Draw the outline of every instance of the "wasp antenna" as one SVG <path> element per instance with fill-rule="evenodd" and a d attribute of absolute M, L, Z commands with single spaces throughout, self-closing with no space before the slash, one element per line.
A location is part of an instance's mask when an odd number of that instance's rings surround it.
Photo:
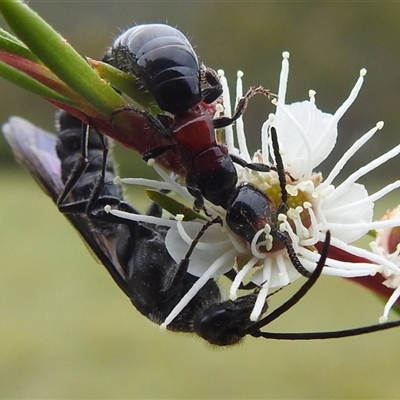
<path fill-rule="evenodd" d="M 356 336 L 364 334 L 376 332 L 389 329 L 400 326 L 400 320 L 390 322 L 362 327 L 336 331 L 318 332 L 290 333 L 281 333 L 263 332 L 259 331 L 251 336 L 258 337 L 262 337 L 267 339 L 288 340 L 314 340 L 335 339 Z"/>
<path fill-rule="evenodd" d="M 281 204 L 280 208 L 284 208 L 286 212 L 287 206 L 288 195 L 286 189 L 286 176 L 282 156 L 281 157 L 279 146 L 277 134 L 275 127 L 271 127 L 271 139 L 275 158 L 276 166 L 276 170 L 278 174 L 281 192 L 281 200 L 282 204 Z"/>

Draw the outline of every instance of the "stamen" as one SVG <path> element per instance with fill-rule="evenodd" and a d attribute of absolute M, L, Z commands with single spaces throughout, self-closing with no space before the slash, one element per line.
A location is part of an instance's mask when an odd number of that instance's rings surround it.
<path fill-rule="evenodd" d="M 173 189 L 170 184 L 164 182 L 141 178 L 123 178 L 117 177 L 113 180 L 115 184 L 121 184 L 136 185 L 150 187 L 160 190 L 173 190 Z M 119 178 L 118 180 L 116 179 Z"/>
<path fill-rule="evenodd" d="M 383 122 L 381 121 L 376 124 L 376 126 L 366 133 L 360 138 L 347 150 L 336 164 L 328 176 L 325 180 L 320 186 L 323 188 L 329 186 L 349 160 L 353 157 L 358 150 L 372 138 L 377 131 L 383 128 Z"/>
<path fill-rule="evenodd" d="M 224 72 L 221 68 L 218 73 L 223 90 L 222 97 L 225 110 L 224 113 L 227 117 L 231 117 L 232 113 L 231 106 L 230 94 L 228 84 Z M 230 126 L 225 127 L 225 141 L 227 146 L 230 153 L 234 153 L 235 149 L 234 142 L 234 137 L 232 125 L 228 125 Z"/>
<path fill-rule="evenodd" d="M 195 247 L 197 250 L 201 250 L 214 251 L 226 245 L 231 242 L 229 240 L 220 241 L 211 243 L 206 241 L 198 241 Z M 194 239 L 190 237 L 190 236 L 186 231 L 183 224 L 181 217 L 177 215 L 176 218 L 177 223 L 176 224 L 178 232 L 182 239 L 186 244 L 191 245 Z M 198 223 L 199 227 L 199 231 L 201 230 L 202 224 Z M 192 221 L 190 224 L 194 224 Z M 213 229 L 211 226 L 209 229 Z"/>
<path fill-rule="evenodd" d="M 329 226 L 335 229 L 341 228 L 344 229 L 364 230 L 366 231 L 387 228 L 400 227 L 400 218 L 395 219 L 391 219 L 375 221 L 370 222 L 352 223 L 347 224 L 345 223 L 329 223 Z"/>
<path fill-rule="evenodd" d="M 236 250 L 232 249 L 221 256 L 216 260 L 214 262 L 208 269 L 193 285 L 189 290 L 182 298 L 167 317 L 164 322 L 160 326 L 160 330 L 165 330 L 168 325 L 173 321 L 186 306 L 195 296 L 209 280 L 216 276 L 218 271 L 226 262 L 235 257 L 235 251 Z"/>
<path fill-rule="evenodd" d="M 271 265 L 265 265 L 269 264 L 266 259 L 263 270 L 263 279 L 265 283 L 263 284 L 261 289 L 258 295 L 250 317 L 250 321 L 257 321 L 263 310 L 269 290 L 271 274 L 272 270 Z"/>
<path fill-rule="evenodd" d="M 351 278 L 367 276 L 373 275 L 378 272 L 376 265 L 376 269 L 373 269 L 374 264 L 366 264 L 370 266 L 364 269 L 357 269 L 353 270 L 349 269 L 341 269 L 338 261 L 333 259 L 328 258 L 325 265 L 323 270 L 324 275 L 331 276 L 346 278 Z M 312 271 L 315 269 L 316 261 L 311 261 L 305 258 L 300 258 L 303 265 L 307 270 Z"/>
<path fill-rule="evenodd" d="M 281 104 L 285 104 L 285 99 L 287 90 L 287 86 L 289 71 L 289 52 L 286 51 L 282 53 L 283 60 L 282 58 L 282 66 L 279 80 L 278 99 L 278 103 Z"/>
<path fill-rule="evenodd" d="M 250 247 L 253 255 L 254 256 L 260 259 L 264 259 L 268 256 L 266 255 L 268 254 L 259 252 L 257 248 L 257 242 L 260 236 L 264 233 L 267 238 L 267 234 L 265 233 L 265 229 L 260 229 L 255 235 L 252 240 Z"/>
<path fill-rule="evenodd" d="M 315 146 L 315 148 L 319 148 L 323 143 L 321 143 L 325 140 L 327 132 L 328 132 L 336 126 L 338 122 L 344 114 L 350 107 L 356 99 L 362 86 L 364 81 L 364 77 L 366 74 L 366 69 L 361 69 L 359 77 L 349 96 L 341 106 L 337 110 L 333 117 L 329 122 L 324 131 L 319 137 Z"/>
<path fill-rule="evenodd" d="M 350 262 L 327 258 L 326 265 L 324 268 L 324 274 L 338 276 L 342 276 L 342 274 L 346 274 L 345 278 L 346 277 L 352 277 L 370 275 L 374 275 L 382 270 L 381 266 L 377 265 L 373 263 L 363 262 Z M 312 251 L 306 248 L 302 248 L 300 252 L 302 256 L 310 262 L 314 263 L 314 268 L 320 257 L 320 255 L 318 252 Z"/>
<path fill-rule="evenodd" d="M 370 204 L 382 198 L 387 194 L 400 187 L 400 180 L 397 180 L 381 189 L 373 194 L 372 194 L 367 197 L 357 201 L 337 207 L 330 208 L 329 211 L 333 211 L 335 213 L 342 213 L 348 210 L 353 210 L 366 205 L 366 204 Z"/>
<path fill-rule="evenodd" d="M 281 286 L 285 286 L 289 284 L 290 280 L 288 274 L 285 259 L 282 253 L 277 253 L 276 258 L 276 263 L 278 267 L 279 273 L 279 281 Z"/>
<path fill-rule="evenodd" d="M 384 256 L 383 249 L 375 242 L 377 241 L 373 241 L 369 243 L 370 246 L 372 251 L 376 254 L 381 255 L 379 256 Z"/>
<path fill-rule="evenodd" d="M 216 104 L 215 109 L 216 111 L 214 117 L 218 118 L 218 116 L 219 118 L 224 110 L 224 108 L 222 104 Z"/>
<path fill-rule="evenodd" d="M 323 201 L 317 201 L 316 204 L 316 215 L 318 215 L 320 221 L 318 225 L 319 225 L 319 230 L 326 231 L 328 226 L 328 223 L 324 214 L 323 207 L 322 209 L 323 203 Z M 325 198 L 331 194 L 335 189 L 333 186 L 330 186 L 325 190 L 324 195 L 325 193 Z M 315 204 L 314 202 L 314 206 L 315 208 Z"/>
<path fill-rule="evenodd" d="M 339 185 L 336 189 L 329 197 L 329 202 L 336 198 L 343 195 L 345 192 L 349 190 L 351 185 L 357 181 L 358 179 L 387 161 L 396 156 L 400 153 L 400 144 L 391 150 L 382 155 L 359 169 L 349 176 L 344 182 Z"/>
<path fill-rule="evenodd" d="M 256 245 L 256 246 L 257 251 L 261 251 L 259 250 L 263 247 L 267 248 L 267 242 L 265 239 L 264 241 L 258 242 Z M 269 251 L 272 247 L 268 242 Z"/>
<path fill-rule="evenodd" d="M 269 162 L 270 159 L 269 154 L 269 143 L 268 141 L 269 137 L 268 130 L 270 125 L 270 121 L 267 120 L 262 126 L 261 133 L 261 139 L 262 143 L 261 144 L 261 150 L 263 158 L 263 162 L 265 163 Z"/>
<path fill-rule="evenodd" d="M 265 238 L 265 246 L 267 251 L 269 251 L 272 249 L 273 243 L 273 237 L 270 232 L 271 232 L 271 228 L 269 224 L 266 224 L 264 228 Z"/>
<path fill-rule="evenodd" d="M 310 217 L 311 223 L 310 227 L 311 229 L 311 235 L 309 239 L 301 239 L 299 243 L 300 246 L 311 246 L 318 242 L 319 234 L 318 225 L 314 211 L 310 203 L 306 202 L 303 204 L 304 208 L 308 211 Z"/>
<path fill-rule="evenodd" d="M 299 191 L 304 193 L 315 194 L 315 188 L 314 184 L 312 180 L 304 180 L 306 181 L 302 181 L 295 185 L 286 184 L 286 189 L 289 195 L 294 197 L 298 196 L 299 192 Z"/>
<path fill-rule="evenodd" d="M 396 266 L 396 265 L 385 258 L 358 247 L 350 245 L 334 237 L 331 237 L 331 245 L 348 253 L 369 260 L 373 263 L 387 267 L 391 271 L 398 274 L 400 273 L 400 268 Z M 320 237 L 320 241 L 324 241 L 324 237 Z"/>
<path fill-rule="evenodd" d="M 299 214 L 294 218 L 292 219 L 295 225 L 297 237 L 301 240 L 308 239 L 310 236 L 308 229 L 304 226 L 303 222 Z"/>
<path fill-rule="evenodd" d="M 298 253 L 299 251 L 299 245 L 298 247 L 299 242 L 299 238 L 294 232 L 291 226 L 287 220 L 283 221 L 281 225 L 284 229 L 280 229 L 283 231 L 285 231 L 288 233 L 292 243 L 292 246 L 295 252 Z"/>
<path fill-rule="evenodd" d="M 133 221 L 142 222 L 153 224 L 170 227 L 176 227 L 177 223 L 176 221 L 163 218 L 155 217 L 146 215 L 138 214 L 131 213 L 114 209 L 113 210 L 109 204 L 104 207 L 104 211 L 120 218 Z"/>
<path fill-rule="evenodd" d="M 237 119 L 235 124 L 238 143 L 239 148 L 241 156 L 245 161 L 250 162 L 251 158 L 247 146 L 246 139 L 244 131 L 244 124 L 242 116 Z M 237 74 L 236 95 L 236 99 L 235 108 L 239 100 L 243 95 L 243 85 L 242 80 L 243 72 L 238 70 Z"/>
<path fill-rule="evenodd" d="M 237 291 L 240 285 L 244 278 L 251 269 L 252 269 L 259 259 L 257 257 L 253 257 L 250 261 L 243 266 L 241 270 L 237 273 L 235 278 L 231 285 L 230 289 L 230 293 L 229 298 L 233 301 L 237 299 Z"/>
<path fill-rule="evenodd" d="M 316 108 L 315 103 L 315 98 L 316 92 L 313 90 L 309 90 L 309 95 L 310 101 L 309 99 L 308 116 L 308 123 L 306 128 L 305 131 L 308 132 L 311 130 L 314 125 L 315 119 L 315 112 Z"/>
<path fill-rule="evenodd" d="M 147 161 L 147 165 L 151 167 L 155 164 L 155 159 L 153 158 L 149 158 Z"/>
<path fill-rule="evenodd" d="M 384 311 L 382 316 L 380 317 L 379 322 L 382 323 L 387 321 L 390 310 L 399 298 L 400 296 L 400 287 L 397 287 L 388 300 L 384 308 Z"/>
<path fill-rule="evenodd" d="M 156 164 L 154 164 L 153 167 L 158 174 L 159 174 L 162 179 L 172 187 L 174 192 L 178 193 L 183 197 L 191 202 L 194 202 L 194 197 L 189 194 L 188 190 L 184 187 L 180 185 L 168 174 L 161 168 Z"/>
<path fill-rule="evenodd" d="M 177 214 L 176 218 L 177 222 L 177 226 L 178 232 L 183 241 L 187 244 L 190 245 L 192 244 L 193 240 L 187 233 L 184 228 L 182 223 L 182 219 L 181 218 L 177 218 L 178 216 Z M 196 245 L 197 248 L 199 243 L 197 244 Z"/>

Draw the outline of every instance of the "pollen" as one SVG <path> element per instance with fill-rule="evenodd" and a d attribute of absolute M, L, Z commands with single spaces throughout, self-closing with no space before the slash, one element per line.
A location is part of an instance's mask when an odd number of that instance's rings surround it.
<path fill-rule="evenodd" d="M 290 209 L 295 209 L 295 211 L 299 207 L 303 208 L 305 203 L 309 203 L 309 195 L 304 192 L 300 190 L 297 190 L 297 195 L 295 196 L 288 194 L 288 198 L 287 203 Z M 265 194 L 269 196 L 269 197 L 278 208 L 282 201 L 282 196 L 281 189 L 279 184 L 274 184 L 264 191 Z"/>

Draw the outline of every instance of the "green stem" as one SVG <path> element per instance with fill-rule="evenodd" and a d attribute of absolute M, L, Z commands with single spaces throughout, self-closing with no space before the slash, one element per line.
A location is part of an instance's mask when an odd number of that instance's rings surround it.
<path fill-rule="evenodd" d="M 9 0 L 5 1 L 0 1 L 0 11 L 6 21 L 14 32 L 39 59 L 56 75 L 64 82 L 85 99 L 97 110 L 103 114 L 108 115 L 114 110 L 123 106 L 125 102 L 120 95 L 116 92 L 105 82 L 100 77 L 76 51 L 48 24 L 43 20 L 25 4 L 17 0 Z"/>
<path fill-rule="evenodd" d="M 30 92 L 38 95 L 45 98 L 70 105 L 76 105 L 76 103 L 42 84 L 33 78 L 22 72 L 17 70 L 10 66 L 0 61 L 0 76 L 14 84 Z"/>

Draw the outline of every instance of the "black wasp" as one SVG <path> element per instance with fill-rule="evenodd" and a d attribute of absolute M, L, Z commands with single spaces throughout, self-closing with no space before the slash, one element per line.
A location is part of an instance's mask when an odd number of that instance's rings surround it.
<path fill-rule="evenodd" d="M 186 161 L 186 186 L 195 199 L 195 208 L 200 209 L 204 208 L 203 197 L 216 205 L 225 207 L 229 198 L 237 183 L 237 174 L 234 162 L 246 167 L 261 171 L 269 171 L 269 166 L 247 162 L 236 156 L 230 155 L 226 146 L 217 142 L 214 129 L 229 126 L 242 115 L 250 98 L 259 93 L 270 97 L 272 93 L 261 87 L 251 88 L 239 102 L 233 116 L 213 119 L 215 108 L 212 104 L 222 93 L 222 86 L 215 71 L 200 64 L 196 54 L 187 38 L 178 30 L 170 26 L 162 24 L 136 25 L 121 34 L 104 56 L 103 60 L 120 69 L 137 77 L 145 89 L 151 93 L 162 111 L 168 111 L 170 115 L 162 114 L 154 117 L 145 111 L 129 108 L 130 112 L 140 113 L 145 116 L 151 127 L 170 139 L 170 143 L 150 150 L 143 155 L 144 160 L 158 157 L 167 151 L 179 152 Z M 114 138 L 129 147 L 125 137 Z"/>
<path fill-rule="evenodd" d="M 168 254 L 164 242 L 165 230 L 142 223 L 116 220 L 103 212 L 103 203 L 110 203 L 119 209 L 137 213 L 133 206 L 125 202 L 120 186 L 103 184 L 103 180 L 108 181 L 114 177 L 114 167 L 110 158 L 105 162 L 103 156 L 103 144 L 95 132 L 90 128 L 88 145 L 89 167 L 66 197 L 69 202 L 64 209 L 65 214 L 106 268 L 114 280 L 141 313 L 157 324 L 161 323 L 197 279 L 186 271 L 190 253 L 180 264 L 176 264 Z M 288 301 L 255 323 L 248 320 L 257 296 L 257 290 L 234 301 L 222 301 L 220 290 L 215 281 L 211 279 L 169 326 L 170 330 L 195 333 L 212 344 L 222 346 L 235 344 L 248 335 L 255 337 L 296 340 L 323 339 L 352 336 L 386 329 L 400 325 L 400 321 L 341 331 L 300 333 L 272 333 L 260 331 L 263 327 L 272 322 L 298 302 L 316 282 L 323 268 L 329 249 L 329 231 L 320 258 L 315 270 L 299 290 Z M 57 137 L 17 117 L 13 117 L 3 128 L 4 134 L 12 149 L 16 158 L 31 174 L 56 204 L 64 189 L 64 184 L 68 179 L 76 160 L 81 154 L 81 123 L 63 111 L 59 118 L 59 131 Z M 152 213 L 158 215 L 160 211 L 157 207 L 152 207 Z"/>
<path fill-rule="evenodd" d="M 4 128 L 6 138 L 19 162 L 28 169 L 34 178 L 40 181 L 41 185 L 78 231 L 106 268 L 114 280 L 139 311 L 155 323 L 161 323 L 180 299 L 197 279 L 189 274 L 182 274 L 178 277 L 179 283 L 175 284 L 174 278 L 178 274 L 177 265 L 170 257 L 165 248 L 164 239 L 166 232 L 161 228 L 157 230 L 144 224 L 134 222 L 116 223 L 111 216 L 103 211 L 105 204 L 110 204 L 121 210 L 137 213 L 134 207 L 124 201 L 121 187 L 113 184 L 98 185 L 99 179 L 111 182 L 115 176 L 113 164 L 109 157 L 103 162 L 103 144 L 99 134 L 90 128 L 87 150 L 89 162 L 88 167 L 69 193 L 65 193 L 64 185 L 69 179 L 77 160 L 81 155 L 82 122 L 64 112 L 60 112 L 58 120 L 59 131 L 57 136 L 48 133 L 19 118 L 12 118 Z M 210 302 L 219 302 L 220 292 L 214 281 L 210 281 L 198 295 L 192 305 L 182 312 L 170 329 L 184 332 L 189 330 L 190 316 L 198 314 L 198 308 Z M 61 205 L 59 200 L 61 195 L 68 201 Z M 157 209 L 152 210 L 157 213 Z"/>

